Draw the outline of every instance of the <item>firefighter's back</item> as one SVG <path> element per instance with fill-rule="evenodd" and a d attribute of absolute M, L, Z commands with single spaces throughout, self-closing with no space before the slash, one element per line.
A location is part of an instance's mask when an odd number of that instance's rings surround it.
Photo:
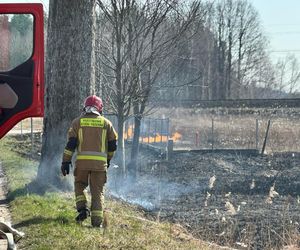
<path fill-rule="evenodd" d="M 88 113 L 76 119 L 74 124 L 77 128 L 78 132 L 78 142 L 76 166 L 79 169 L 98 171 L 105 171 L 107 163 L 107 132 L 112 123 L 101 115 L 97 115 L 92 113 Z"/>

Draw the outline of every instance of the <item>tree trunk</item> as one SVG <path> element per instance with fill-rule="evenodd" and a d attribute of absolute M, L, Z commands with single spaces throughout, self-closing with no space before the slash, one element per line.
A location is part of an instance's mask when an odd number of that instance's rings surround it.
<path fill-rule="evenodd" d="M 133 182 L 135 182 L 136 178 L 137 170 L 137 162 L 139 151 L 139 139 L 140 135 L 141 121 L 142 117 L 140 115 L 136 114 L 135 113 L 134 122 L 134 133 L 132 145 L 131 154 L 131 159 L 129 172 Z"/>
<path fill-rule="evenodd" d="M 233 41 L 233 37 L 232 30 L 229 31 L 228 40 L 228 44 L 227 61 L 227 66 L 226 83 L 226 99 L 230 99 L 232 95 L 231 94 L 231 90 L 232 72 L 232 57 Z M 229 21 L 229 25 L 231 25 L 231 22 L 229 18 L 228 23 Z M 232 28 L 230 27 L 229 27 L 230 29 Z"/>
<path fill-rule="evenodd" d="M 118 135 L 117 160 L 120 167 L 119 172 L 119 176 L 123 179 L 125 178 L 126 174 L 126 165 L 125 154 L 125 150 L 124 133 L 123 135 L 124 127 L 124 116 L 123 109 L 118 112 Z"/>
<path fill-rule="evenodd" d="M 242 80 L 241 72 L 242 58 L 242 48 L 243 46 L 242 35 L 239 36 L 238 50 L 238 54 L 237 77 L 237 81 L 236 94 L 236 98 L 241 98 L 241 94 Z"/>
<path fill-rule="evenodd" d="M 223 100 L 226 99 L 226 82 L 225 65 L 225 46 L 224 42 L 221 42 L 220 45 L 219 49 L 218 64 L 219 85 L 219 89 L 218 98 L 219 99 Z"/>
<path fill-rule="evenodd" d="M 72 120 L 80 114 L 84 98 L 93 93 L 95 82 L 94 54 L 95 24 L 95 0 L 88 1 L 84 0 L 68 1 L 50 0 L 49 9 L 49 17 L 48 28 L 46 78 L 44 129 L 42 145 L 42 155 L 38 173 L 38 179 L 49 184 L 55 184 L 59 183 L 60 167 L 68 129 Z"/>

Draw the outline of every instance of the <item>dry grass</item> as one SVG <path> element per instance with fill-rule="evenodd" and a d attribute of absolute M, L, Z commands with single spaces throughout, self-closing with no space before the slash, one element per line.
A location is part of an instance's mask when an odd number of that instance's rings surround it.
<path fill-rule="evenodd" d="M 108 197 L 106 201 L 106 216 L 108 217 L 109 225 L 106 229 L 97 229 L 91 228 L 89 222 L 85 222 L 81 225 L 76 224 L 74 219 L 76 215 L 74 204 L 74 193 L 65 193 L 59 190 L 46 193 L 42 195 L 31 193 L 28 189 L 29 183 L 32 183 L 36 175 L 38 162 L 12 151 L 12 148 L 21 143 L 12 137 L 8 136 L 0 142 L 1 153 L 0 160 L 7 176 L 9 183 L 9 188 L 8 199 L 14 227 L 21 231 L 24 231 L 26 235 L 18 244 L 21 249 L 109 249 L 204 249 L 221 249 L 223 248 L 196 239 L 182 227 L 178 225 L 165 222 L 159 223 L 149 219 L 141 209 L 123 202 Z"/>
<path fill-rule="evenodd" d="M 28 118 L 23 120 L 16 125 L 15 125 L 11 131 L 11 133 L 15 133 L 14 134 L 23 132 L 24 133 L 29 133 L 31 130 L 31 119 L 32 119 L 32 124 L 34 133 L 35 132 L 41 132 L 43 127 L 43 119 L 44 118 Z"/>
<path fill-rule="evenodd" d="M 252 115 L 228 114 L 219 114 L 215 112 L 210 114 L 206 113 L 198 113 L 190 109 L 161 109 L 153 116 L 163 118 L 169 117 L 171 122 L 171 133 L 179 132 L 183 137 L 175 143 L 174 147 L 201 148 L 212 148 L 212 143 L 214 148 L 235 148 L 252 149 L 256 148 L 256 119 L 258 119 L 258 149 L 261 150 L 265 136 L 268 120 L 271 119 L 271 125 L 266 150 L 267 153 L 271 153 L 287 151 L 300 152 L 300 119 L 292 115 L 287 115 L 283 116 L 277 115 L 260 115 L 256 113 Z M 13 128 L 12 133 L 30 132 L 32 119 L 28 118 L 19 123 Z M 33 131 L 38 132 L 42 131 L 43 122 L 43 118 L 32 118 L 33 122 Z M 214 131 L 212 137 L 212 118 L 214 121 Z"/>
<path fill-rule="evenodd" d="M 238 148 L 251 149 L 256 148 L 256 119 L 258 119 L 258 149 L 261 150 L 265 136 L 268 120 L 271 119 L 271 125 L 266 150 L 269 153 L 288 151 L 300 152 L 300 119 L 292 115 L 287 115 L 283 117 L 278 115 L 261 115 L 255 114 L 251 115 L 247 114 L 243 115 L 237 114 L 218 114 L 196 113 L 192 110 L 177 109 L 172 112 L 165 110 L 161 110 L 160 113 L 165 113 L 169 114 L 171 121 L 171 129 L 173 134 L 176 131 L 182 134 L 182 140 L 175 142 L 175 147 L 206 148 L 211 148 L 213 143 L 215 148 Z M 214 122 L 214 132 L 212 137 L 212 118 Z M 196 138 L 198 135 L 198 145 L 196 145 Z"/>

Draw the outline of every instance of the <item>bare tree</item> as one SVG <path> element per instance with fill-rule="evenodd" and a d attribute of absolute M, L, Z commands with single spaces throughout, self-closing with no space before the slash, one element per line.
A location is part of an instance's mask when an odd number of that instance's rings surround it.
<path fill-rule="evenodd" d="M 253 82 L 253 75 L 259 71 L 259 62 L 264 60 L 264 52 L 266 49 L 266 43 L 267 39 L 264 37 L 258 14 L 250 2 L 246 0 L 221 0 L 216 3 L 215 19 L 215 31 L 218 43 L 219 57 L 218 56 L 220 87 L 220 98 L 241 98 L 242 96 L 241 90 L 246 86 Z"/>
<path fill-rule="evenodd" d="M 171 54 L 172 61 L 170 67 L 165 75 L 159 79 L 159 82 L 165 81 L 165 84 L 159 84 L 164 88 L 164 92 L 168 94 L 169 98 L 174 105 L 181 103 L 181 99 L 186 99 L 191 102 L 195 101 L 208 99 L 212 92 L 210 86 L 214 74 L 214 70 L 212 56 L 214 48 L 214 38 L 209 29 L 210 23 L 209 17 L 207 14 L 211 8 L 211 4 L 197 2 L 199 5 L 197 14 L 192 19 L 187 16 L 186 20 L 190 20 L 190 23 L 186 27 L 188 28 L 176 38 L 176 45 Z M 183 13 L 187 13 L 187 11 L 183 11 Z"/>
<path fill-rule="evenodd" d="M 118 153 L 119 163 L 121 166 L 123 177 L 125 174 L 125 152 L 123 132 L 124 128 L 124 123 L 130 112 L 133 94 L 135 91 L 132 84 L 130 72 L 128 66 L 128 61 L 131 51 L 130 39 L 128 31 L 128 26 L 135 1 L 129 0 L 118 0 L 102 1 L 98 0 L 98 5 L 100 8 L 99 17 L 100 21 L 100 25 L 104 30 L 99 38 L 99 42 L 101 43 L 99 50 L 97 52 L 97 59 L 101 61 L 101 65 L 98 69 L 101 75 L 103 95 L 107 98 L 107 103 L 111 111 L 117 115 L 118 121 Z"/>
<path fill-rule="evenodd" d="M 218 72 L 218 90 L 217 95 L 218 95 L 217 99 L 226 99 L 226 96 L 228 96 L 227 92 L 226 94 L 226 49 L 227 43 L 226 45 L 227 40 L 226 38 L 225 7 L 224 9 L 225 4 L 221 5 L 221 3 L 218 3 L 215 8 L 216 8 L 216 11 L 214 12 L 215 16 L 215 30 L 216 38 L 217 58 L 216 56 L 217 63 L 216 61 Z"/>
<path fill-rule="evenodd" d="M 177 44 L 188 30 L 197 17 L 200 19 L 200 1 L 194 2 L 188 7 L 182 4 L 174 4 L 173 1 L 155 2 L 152 5 L 150 0 L 143 5 L 144 13 L 146 12 L 148 17 L 142 25 L 138 25 L 138 27 L 143 27 L 143 31 L 138 37 L 136 28 L 134 34 L 137 39 L 134 43 L 134 60 L 131 60 L 133 64 L 133 69 L 138 69 L 135 75 L 140 75 L 140 77 L 135 77 L 136 93 L 136 97 L 133 103 L 134 127 L 134 134 L 131 155 L 131 162 L 130 166 L 133 177 L 135 177 L 137 156 L 139 151 L 139 141 L 141 120 L 153 106 L 149 102 L 150 96 L 159 80 L 159 77 L 165 70 L 166 72 L 173 61 L 173 54 Z M 142 66 L 137 68 L 136 65 Z"/>
<path fill-rule="evenodd" d="M 279 91 L 284 92 L 286 92 L 291 95 L 298 91 L 300 91 L 300 70 L 299 63 L 297 59 L 294 54 L 289 54 L 283 59 L 279 59 L 275 66 L 276 72 L 277 72 L 276 77 L 276 87 Z"/>
<path fill-rule="evenodd" d="M 264 57 L 262 54 L 262 58 L 257 63 L 257 70 L 253 71 L 253 75 L 251 77 L 252 81 L 248 85 L 248 89 L 247 87 L 248 92 L 246 92 L 246 89 L 243 89 L 244 95 L 248 97 L 249 98 L 275 98 L 274 94 L 275 94 L 273 90 L 275 89 L 275 70 L 270 58 L 268 54 L 264 52 Z"/>
<path fill-rule="evenodd" d="M 247 86 L 251 83 L 253 79 L 253 75 L 257 74 L 260 69 L 261 64 L 259 63 L 264 60 L 265 55 L 264 53 L 266 50 L 267 40 L 265 36 L 263 35 L 258 14 L 250 2 L 243 0 L 237 2 L 238 24 L 238 42 L 237 46 L 238 50 L 237 65 L 237 90 L 235 94 L 237 98 L 242 98 L 240 91 L 242 86 Z"/>
<path fill-rule="evenodd" d="M 145 112 L 149 96 L 158 76 L 166 69 L 166 65 L 170 62 L 170 53 L 180 36 L 187 28 L 196 15 L 199 8 L 199 3 L 193 3 L 190 9 L 179 9 L 183 6 L 173 0 L 161 1 L 148 0 L 144 1 L 137 1 L 131 0 L 123 1 L 110 0 L 112 1 L 98 1 L 101 10 L 100 17 L 103 21 L 102 27 L 105 25 L 107 32 L 102 33 L 101 40 L 102 45 L 98 55 L 99 60 L 102 62 L 101 73 L 105 83 L 105 96 L 109 96 L 109 104 L 112 111 L 118 116 L 119 146 L 119 157 L 121 154 L 121 159 L 123 174 L 125 174 L 123 130 L 125 119 L 133 112 L 136 124 L 135 129 L 139 130 L 139 126 L 141 118 Z M 134 145 L 138 144 L 139 133 L 135 130 Z M 131 153 L 134 159 L 135 154 Z"/>
<path fill-rule="evenodd" d="M 73 119 L 80 114 L 84 98 L 94 91 L 95 79 L 94 55 L 95 27 L 95 0 L 87 1 L 83 0 L 73 1 L 66 1 L 50 0 L 49 5 L 49 10 L 46 73 L 46 86 L 44 128 L 42 147 L 42 156 L 37 177 L 44 180 L 44 182 L 55 183 L 59 180 L 59 173 L 58 168 L 60 165 L 68 127 Z"/>

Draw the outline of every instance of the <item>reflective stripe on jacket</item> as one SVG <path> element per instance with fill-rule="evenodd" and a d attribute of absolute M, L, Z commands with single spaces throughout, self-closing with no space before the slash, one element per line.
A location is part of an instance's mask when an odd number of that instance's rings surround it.
<path fill-rule="evenodd" d="M 75 137 L 77 140 L 77 148 L 76 168 L 83 170 L 104 171 L 107 167 L 107 158 L 111 159 L 111 154 L 114 152 L 108 152 L 108 141 L 117 140 L 117 135 L 110 121 L 102 116 L 98 116 L 94 114 L 86 114 L 77 118 L 73 121 L 68 133 L 68 138 Z M 63 161 L 70 161 L 74 153 L 66 148 L 64 152 Z"/>

